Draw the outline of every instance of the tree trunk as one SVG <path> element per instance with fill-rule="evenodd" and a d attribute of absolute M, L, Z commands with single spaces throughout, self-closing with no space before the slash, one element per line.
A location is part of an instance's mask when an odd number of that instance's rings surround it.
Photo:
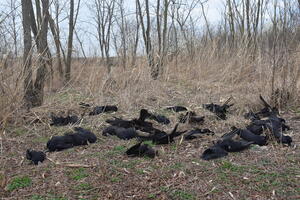
<path fill-rule="evenodd" d="M 148 64 L 151 70 L 151 76 L 154 80 L 158 78 L 159 73 L 159 69 L 157 65 L 157 64 L 154 63 L 154 58 L 153 51 L 151 43 L 151 38 L 150 34 L 151 26 L 150 15 L 149 4 L 149 0 L 145 0 L 146 8 L 146 28 L 143 19 L 143 13 L 142 15 L 141 5 L 139 0 L 137 0 L 137 4 L 139 12 L 140 21 L 142 29 L 144 42 L 146 49 L 147 58 Z"/>
<path fill-rule="evenodd" d="M 49 0 L 43 0 L 42 2 L 43 16 L 42 21 L 40 27 L 40 33 L 37 38 L 37 43 L 39 43 L 38 54 L 39 52 L 38 62 L 38 66 L 36 78 L 34 85 L 36 99 L 34 103 L 34 106 L 38 106 L 42 105 L 43 101 L 44 93 L 44 88 L 47 71 L 47 66 L 46 68 L 47 60 L 48 47 L 47 42 L 48 27 L 49 15 L 48 11 L 49 5 Z"/>
<path fill-rule="evenodd" d="M 65 77 L 65 82 L 69 82 L 71 78 L 71 60 L 73 44 L 73 40 L 74 22 L 74 0 L 70 0 L 70 8 L 69 25 L 69 32 L 68 39 L 67 56 L 66 60 Z"/>
<path fill-rule="evenodd" d="M 32 71 L 31 67 L 32 61 L 32 56 L 31 52 L 32 44 L 31 30 L 30 19 L 31 19 L 30 14 L 30 10 L 31 0 L 23 0 L 22 3 L 22 14 L 23 34 L 24 51 L 23 55 L 24 77 L 24 101 L 25 105 L 28 109 L 32 107 L 32 97 L 34 92 L 32 80 Z"/>

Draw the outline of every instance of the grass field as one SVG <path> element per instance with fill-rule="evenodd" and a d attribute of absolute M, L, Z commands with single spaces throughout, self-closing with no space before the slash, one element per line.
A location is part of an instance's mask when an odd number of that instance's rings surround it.
<path fill-rule="evenodd" d="M 67 109 L 72 115 L 86 112 L 78 106 L 79 102 L 88 100 L 79 88 L 66 89 L 56 93 L 48 95 L 44 106 L 36 109 L 24 116 L 24 119 L 13 125 L 6 125 L 5 136 L 1 141 L 2 146 L 0 187 L 3 199 L 300 199 L 300 159 L 299 140 L 300 120 L 294 117 L 300 115 L 291 111 L 283 113 L 289 125 L 294 129 L 288 133 L 293 137 L 294 142 L 292 147 L 284 147 L 274 142 L 264 147 L 254 145 L 249 149 L 239 153 L 232 153 L 221 159 L 210 161 L 204 161 L 200 159 L 201 153 L 233 125 L 242 127 L 248 122 L 242 118 L 243 110 L 238 98 L 234 96 L 236 105 L 231 109 L 228 120 L 224 121 L 216 120 L 213 115 L 201 108 L 202 103 L 209 103 L 209 99 L 202 99 L 196 88 L 192 88 L 182 84 L 167 83 L 169 92 L 171 98 L 164 102 L 154 95 L 153 99 L 147 100 L 136 94 L 136 105 L 127 106 L 116 97 L 112 102 L 119 105 L 120 111 L 113 114 L 106 114 L 90 117 L 84 116 L 81 126 L 92 130 L 98 137 L 97 143 L 87 146 L 77 147 L 61 152 L 47 154 L 49 160 L 37 166 L 31 165 L 24 157 L 27 148 L 41 150 L 45 149 L 47 140 L 53 135 L 60 135 L 70 130 L 72 126 L 62 127 L 50 127 L 48 114 L 52 111 L 57 113 Z M 114 137 L 102 137 L 102 129 L 106 126 L 105 119 L 115 116 L 121 116 L 125 118 L 133 118 L 138 116 L 139 108 L 145 107 L 169 117 L 173 123 L 167 126 L 156 125 L 165 130 L 171 130 L 177 120 L 178 114 L 164 111 L 162 106 L 175 104 L 185 105 L 199 114 L 206 116 L 206 122 L 200 128 L 209 128 L 216 132 L 216 136 L 208 136 L 192 141 L 183 141 L 179 138 L 174 144 L 152 146 L 159 151 L 159 156 L 154 159 L 140 158 L 129 158 L 123 154 L 136 141 L 123 141 Z M 180 130 L 192 129 L 189 125 L 180 125 Z M 37 117 L 44 123 L 30 124 Z M 259 107 L 258 95 L 253 101 L 257 103 L 255 107 Z M 109 102 L 101 99 L 100 104 Z"/>
<path fill-rule="evenodd" d="M 201 153 L 223 134 L 229 131 L 231 126 L 243 127 L 249 122 L 243 118 L 243 114 L 250 109 L 256 110 L 262 107 L 257 95 L 261 94 L 270 102 L 270 68 L 263 68 L 263 63 L 252 70 L 253 63 L 242 68 L 240 64 L 246 64 L 245 60 L 214 61 L 209 58 L 196 65 L 188 62 L 177 65 L 172 65 L 165 68 L 165 74 L 161 79 L 154 81 L 149 78 L 147 68 L 141 67 L 125 70 L 118 68 L 114 68 L 111 76 L 106 76 L 104 68 L 95 63 L 78 62 L 74 67 L 73 79 L 70 85 L 62 87 L 57 80 L 47 85 L 44 105 L 25 113 L 19 106 L 22 87 L 13 88 L 8 86 L 4 88 L 8 95 L 1 95 L 1 119 L 5 119 L 1 137 L 0 178 L 0 196 L 4 199 L 52 199 L 188 199 L 300 199 L 300 151 L 299 147 L 300 115 L 297 91 L 282 110 L 281 114 L 292 128 L 288 133 L 294 141 L 291 147 L 285 147 L 272 141 L 265 148 L 253 144 L 248 150 L 238 153 L 231 153 L 226 158 L 210 161 L 200 160 Z M 199 128 L 209 128 L 215 132 L 215 136 L 207 136 L 191 141 L 183 141 L 179 137 L 174 144 L 152 146 L 159 152 L 159 156 L 153 159 L 141 158 L 128 158 L 124 153 L 128 147 L 135 144 L 136 140 L 124 141 L 117 138 L 102 136 L 102 129 L 107 126 L 104 120 L 116 116 L 130 119 L 138 116 L 139 109 L 144 108 L 163 114 L 170 118 L 172 122 L 169 126 L 154 125 L 167 131 L 172 129 L 178 120 L 178 114 L 167 112 L 162 108 L 171 105 L 182 105 L 206 117 L 205 124 Z M 57 114 L 73 114 L 82 115 L 88 112 L 78 106 L 79 101 L 97 105 L 116 104 L 119 108 L 119 112 L 90 117 L 85 114 L 81 123 L 82 127 L 92 130 L 98 137 L 97 143 L 54 153 L 47 153 L 48 160 L 37 166 L 32 165 L 24 158 L 26 149 L 45 150 L 47 140 L 54 135 L 61 135 L 71 130 L 72 126 L 60 127 L 49 127 L 49 115 L 51 111 Z M 234 105 L 230 110 L 227 121 L 217 120 L 213 114 L 203 109 L 202 103 L 220 103 L 232 96 Z M 5 82 L 12 83 L 17 80 L 15 76 L 6 76 Z M 194 127 L 180 124 L 179 130 L 188 130 Z M 38 118 L 43 122 L 34 124 L 30 123 Z M 278 75 L 276 83 L 282 82 Z"/>

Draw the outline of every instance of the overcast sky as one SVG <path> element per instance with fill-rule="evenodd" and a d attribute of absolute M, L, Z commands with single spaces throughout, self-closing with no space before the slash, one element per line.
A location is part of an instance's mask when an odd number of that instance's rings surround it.
<path fill-rule="evenodd" d="M 95 40 L 95 38 L 85 33 L 88 32 L 95 32 L 95 28 L 91 24 L 93 20 L 92 19 L 93 14 L 88 7 L 87 4 L 92 3 L 92 1 L 84 0 L 82 4 L 80 12 L 78 27 L 81 33 L 81 35 L 79 32 L 81 39 L 85 41 L 84 44 L 84 48 L 87 52 L 87 54 L 92 55 L 95 50 L 95 46 L 97 47 L 98 43 Z M 208 0 L 204 5 L 205 12 L 209 23 L 213 24 L 217 24 L 220 20 L 222 11 L 224 7 L 224 0 Z M 200 5 L 196 8 L 195 8 L 192 14 L 195 18 L 199 18 L 199 22 L 198 26 L 201 27 L 205 25 L 205 22 L 202 16 L 202 10 Z M 135 1 L 137 0 L 124 0 L 127 13 L 134 13 L 135 11 Z"/>
<path fill-rule="evenodd" d="M 88 7 L 88 4 L 92 4 L 93 0 L 81 0 L 81 4 L 80 9 L 77 26 L 76 28 L 78 31 L 79 38 L 83 41 L 84 49 L 88 55 L 92 55 L 96 48 L 98 50 L 98 44 L 93 34 L 95 34 L 95 29 L 92 23 L 94 23 L 92 18 L 93 14 Z M 209 22 L 212 24 L 216 24 L 220 19 L 220 14 L 224 6 L 224 0 L 208 0 L 208 2 L 204 4 L 205 11 Z M 65 18 L 68 14 L 69 9 L 69 5 L 68 0 L 61 0 L 61 5 L 65 5 L 67 7 L 60 17 L 65 19 L 60 23 L 62 33 L 61 36 L 66 38 L 67 33 L 68 29 L 68 22 L 67 18 Z M 201 27 L 205 24 L 202 15 L 202 11 L 200 5 L 192 12 L 192 16 L 199 19 L 197 26 Z M 135 0 L 124 0 L 127 13 L 134 13 L 135 9 Z M 19 28 L 18 30 L 20 35 L 22 34 L 21 13 L 21 0 L 15 0 L 18 11 L 20 17 L 17 23 L 18 23 Z M 4 11 L 9 14 L 9 7 L 11 0 L 0 0 L 0 11 Z M 78 43 L 74 35 L 75 42 L 74 43 L 78 49 Z M 49 42 L 49 45 L 53 45 L 53 43 Z M 51 37 L 48 38 L 51 40 Z M 19 42 L 22 43 L 22 41 Z"/>

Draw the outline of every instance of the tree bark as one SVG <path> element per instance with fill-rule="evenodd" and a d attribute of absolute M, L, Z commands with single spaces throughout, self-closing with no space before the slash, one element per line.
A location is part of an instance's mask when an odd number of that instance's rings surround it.
<path fill-rule="evenodd" d="M 31 28 L 30 21 L 31 19 L 30 14 L 30 10 L 31 0 L 23 0 L 21 4 L 22 8 L 22 15 L 23 35 L 23 39 L 24 49 L 23 56 L 24 78 L 24 101 L 25 105 L 28 109 L 32 107 L 32 98 L 34 91 L 33 93 L 32 72 L 31 66 L 32 62 L 32 55 L 31 51 L 32 45 Z"/>
<path fill-rule="evenodd" d="M 48 30 L 49 14 L 48 10 L 49 6 L 49 0 L 43 0 L 42 3 L 42 9 L 43 17 L 41 18 L 40 33 L 41 34 L 38 34 L 37 42 L 39 45 L 38 51 L 39 55 L 38 60 L 38 66 L 36 78 L 34 85 L 35 91 L 36 99 L 34 103 L 34 106 L 38 106 L 42 105 L 43 101 L 44 93 L 44 89 L 45 81 L 47 73 L 47 66 L 46 68 L 47 60 L 47 54 L 48 50 L 47 39 Z"/>
<path fill-rule="evenodd" d="M 25 107 L 30 108 L 42 105 L 43 101 L 44 93 L 44 85 L 47 72 L 46 64 L 47 60 L 46 56 L 48 51 L 47 38 L 48 27 L 49 11 L 48 13 L 49 5 L 49 0 L 43 0 L 42 3 L 43 13 L 43 17 L 40 16 L 41 22 L 40 26 L 40 30 L 36 30 L 36 22 L 31 20 L 35 19 L 33 13 L 33 8 L 31 0 L 23 0 L 22 3 L 23 29 L 24 37 L 24 51 L 23 60 L 25 77 L 24 82 L 24 95 Z M 31 30 L 35 35 L 35 39 L 37 47 L 38 53 L 38 67 L 35 81 L 33 82 L 31 65 L 32 47 L 32 43 Z M 38 12 L 39 14 L 41 8 L 37 5 Z"/>
<path fill-rule="evenodd" d="M 70 7 L 69 24 L 69 33 L 68 37 L 67 54 L 66 62 L 65 75 L 65 82 L 69 82 L 71 78 L 71 60 L 73 44 L 73 40 L 74 24 L 74 0 L 70 0 Z"/>

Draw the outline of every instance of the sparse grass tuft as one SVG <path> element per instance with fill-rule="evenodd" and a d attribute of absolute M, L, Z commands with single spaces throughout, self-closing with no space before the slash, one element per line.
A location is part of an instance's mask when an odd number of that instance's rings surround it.
<path fill-rule="evenodd" d="M 72 170 L 69 174 L 70 178 L 76 181 L 80 180 L 89 176 L 88 173 L 87 173 L 85 168 L 80 168 Z"/>
<path fill-rule="evenodd" d="M 174 190 L 171 194 L 171 195 L 174 199 L 183 200 L 196 200 L 196 198 L 194 194 L 181 190 Z"/>
<path fill-rule="evenodd" d="M 30 177 L 26 176 L 22 177 L 15 177 L 8 186 L 8 191 L 10 191 L 10 192 L 16 189 L 23 188 L 30 186 L 32 183 L 32 181 Z"/>
<path fill-rule="evenodd" d="M 77 185 L 76 184 L 75 189 L 80 191 L 83 190 L 88 190 L 92 189 L 92 186 L 88 183 L 81 183 Z"/>

